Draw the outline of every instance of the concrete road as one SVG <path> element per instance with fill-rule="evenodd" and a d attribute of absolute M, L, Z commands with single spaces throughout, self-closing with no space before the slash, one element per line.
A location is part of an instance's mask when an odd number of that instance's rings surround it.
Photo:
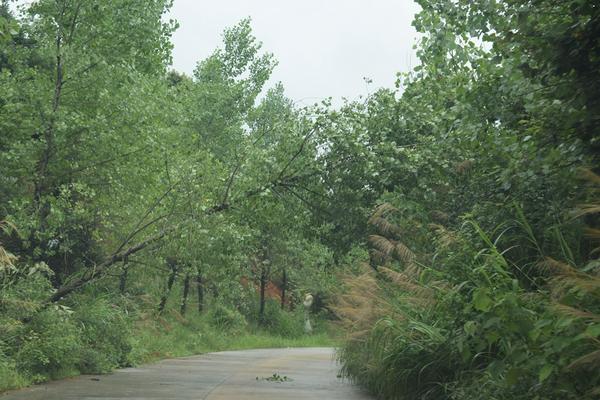
<path fill-rule="evenodd" d="M 304 399 L 333 400 L 366 400 L 371 398 L 355 386 L 337 378 L 337 369 L 331 348 L 291 348 L 221 352 L 183 358 L 166 360 L 139 368 L 130 368 L 119 370 L 110 375 L 85 376 L 54 382 L 0 395 L 0 400 L 72 400 L 77 399 L 112 400 L 123 399 L 134 400 L 151 399 L 172 400 L 199 399 L 212 400 L 249 400 L 253 399 L 268 400 Z M 269 380 L 275 373 L 283 379 Z"/>

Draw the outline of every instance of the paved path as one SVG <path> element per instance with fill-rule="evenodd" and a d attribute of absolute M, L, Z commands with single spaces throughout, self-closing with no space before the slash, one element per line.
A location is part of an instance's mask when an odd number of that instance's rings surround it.
<path fill-rule="evenodd" d="M 135 400 L 149 399 L 174 400 L 250 400 L 254 399 L 267 400 L 305 399 L 332 400 L 366 400 L 371 398 L 354 386 L 337 378 L 337 368 L 333 359 L 333 348 L 291 348 L 287 349 L 274 349 L 220 352 L 191 357 L 167 360 L 139 368 L 130 368 L 119 370 L 112 375 L 84 376 L 50 383 L 1 395 L 0 400 L 73 400 L 77 399 L 112 400 L 122 399 Z M 291 381 L 277 382 L 264 379 L 275 374 L 289 377 Z"/>

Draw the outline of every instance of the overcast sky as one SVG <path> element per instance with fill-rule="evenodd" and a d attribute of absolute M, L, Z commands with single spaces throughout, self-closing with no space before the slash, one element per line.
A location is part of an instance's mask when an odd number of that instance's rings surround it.
<path fill-rule="evenodd" d="M 270 85 L 279 80 L 283 83 L 288 96 L 301 105 L 311 104 L 330 96 L 338 101 L 343 97 L 353 99 L 371 92 L 380 87 L 393 87 L 397 72 L 410 70 L 417 62 L 413 48 L 417 35 L 410 22 L 419 8 L 412 0 L 225 0 L 217 1 L 175 0 L 171 17 L 179 21 L 180 27 L 174 35 L 174 69 L 191 74 L 197 62 L 211 54 L 214 49 L 220 45 L 222 30 L 248 16 L 252 18 L 252 26 L 256 37 L 263 42 L 264 49 L 273 53 L 279 62 Z M 372 78 L 373 83 L 366 85 L 364 77 Z"/>
<path fill-rule="evenodd" d="M 413 48 L 417 35 L 411 24 L 414 15 L 420 8 L 413 0 L 223 0 L 213 1 L 191 0 L 175 0 L 170 17 L 179 21 L 180 26 L 174 35 L 174 69 L 190 74 L 198 61 L 208 57 L 221 43 L 221 34 L 226 27 L 232 26 L 244 18 L 251 17 L 255 36 L 263 43 L 264 49 L 274 54 L 279 63 L 268 86 L 278 81 L 283 83 L 288 96 L 300 105 L 311 104 L 333 96 L 335 104 L 340 104 L 340 98 L 356 99 L 359 95 L 366 95 L 381 87 L 393 87 L 396 79 L 396 73 L 409 71 L 418 63 Z M 16 4 L 28 3 L 32 0 L 17 0 Z M 364 78 L 371 78 L 373 83 L 366 85 Z"/>

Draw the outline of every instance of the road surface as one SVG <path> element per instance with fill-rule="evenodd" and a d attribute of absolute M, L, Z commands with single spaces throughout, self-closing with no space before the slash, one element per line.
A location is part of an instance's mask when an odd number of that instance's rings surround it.
<path fill-rule="evenodd" d="M 267 349 L 210 353 L 198 356 L 166 360 L 138 368 L 130 368 L 119 370 L 110 375 L 89 375 L 58 381 L 0 395 L 0 400 L 115 400 L 119 399 L 138 400 L 146 399 L 177 400 L 251 400 L 255 399 L 266 400 L 306 399 L 331 400 L 367 400 L 371 398 L 355 386 L 339 379 L 331 348 L 291 348 L 287 349 Z"/>

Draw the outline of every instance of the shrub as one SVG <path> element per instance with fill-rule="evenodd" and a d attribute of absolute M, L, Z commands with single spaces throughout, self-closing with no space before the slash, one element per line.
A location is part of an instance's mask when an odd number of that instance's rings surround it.
<path fill-rule="evenodd" d="M 215 304 L 209 312 L 209 319 L 212 325 L 223 330 L 223 332 L 234 335 L 241 334 L 247 326 L 247 322 L 243 315 L 236 310 L 233 310 L 223 305 Z"/>
<path fill-rule="evenodd" d="M 303 309 L 298 308 L 293 312 L 289 312 L 282 310 L 279 304 L 275 301 L 271 300 L 267 300 L 265 304 L 265 309 L 263 319 L 261 322 L 261 326 L 271 334 L 289 338 L 294 338 L 302 336 L 304 333 L 304 324 Z"/>
<path fill-rule="evenodd" d="M 345 375 L 369 388 L 382 398 L 397 399 L 563 399 L 596 398 L 600 378 L 595 369 L 598 364 L 598 322 L 600 283 L 595 260 L 582 268 L 547 258 L 526 267 L 540 275 L 539 287 L 533 291 L 517 278 L 523 269 L 511 263 L 476 223 L 464 225 L 468 232 L 454 231 L 450 242 L 447 231 L 437 231 L 446 238 L 436 254 L 437 268 L 426 267 L 423 263 L 400 264 L 388 258 L 386 266 L 368 267 L 364 274 L 347 280 L 345 293 L 340 295 L 336 309 L 350 335 L 339 354 Z"/>
<path fill-rule="evenodd" d="M 19 388 L 26 385 L 27 381 L 22 375 L 17 372 L 16 366 L 14 361 L 6 357 L 4 354 L 0 353 L 0 392 L 7 390 Z"/>
<path fill-rule="evenodd" d="M 75 372 L 73 367 L 77 364 L 82 346 L 80 330 L 71 317 L 71 311 L 64 307 L 56 306 L 36 314 L 25 330 L 21 339 L 21 345 L 15 356 L 18 371 L 29 376 L 35 381 L 41 381 L 62 376 Z"/>
<path fill-rule="evenodd" d="M 91 302 L 88 299 L 75 310 L 74 317 L 75 321 L 81 326 L 82 350 L 77 364 L 81 373 L 106 373 L 117 367 L 127 365 L 128 354 L 131 350 L 129 339 L 131 328 L 130 324 L 121 308 L 116 305 L 110 303 L 105 299 L 100 298 Z"/>

